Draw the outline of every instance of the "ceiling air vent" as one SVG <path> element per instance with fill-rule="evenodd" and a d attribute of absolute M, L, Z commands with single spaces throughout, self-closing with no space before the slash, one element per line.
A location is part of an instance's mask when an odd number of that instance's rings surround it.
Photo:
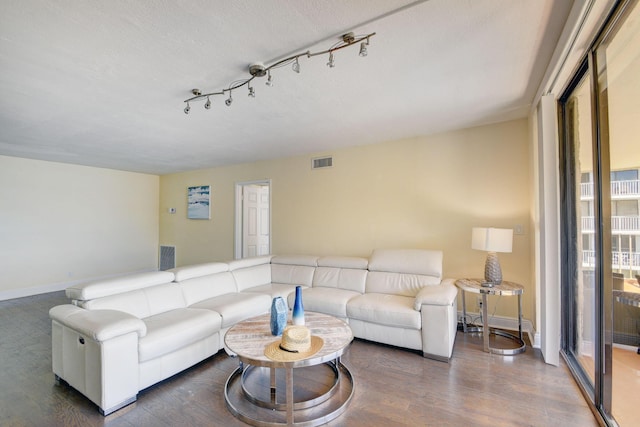
<path fill-rule="evenodd" d="M 333 160 L 331 156 L 327 156 L 329 157 L 316 158 L 312 159 L 312 169 L 316 169 L 327 168 L 332 167 L 333 163 Z"/>

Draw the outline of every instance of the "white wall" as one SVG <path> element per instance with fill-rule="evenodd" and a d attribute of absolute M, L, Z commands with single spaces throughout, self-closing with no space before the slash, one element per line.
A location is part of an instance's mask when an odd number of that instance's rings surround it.
<path fill-rule="evenodd" d="M 157 269 L 159 220 L 158 215 L 159 176 L 0 156 L 0 300 L 62 289 L 74 282 L 129 272 Z"/>

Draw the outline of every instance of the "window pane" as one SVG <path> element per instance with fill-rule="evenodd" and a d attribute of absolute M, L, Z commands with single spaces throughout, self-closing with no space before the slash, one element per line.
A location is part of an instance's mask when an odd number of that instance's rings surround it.
<path fill-rule="evenodd" d="M 575 174 L 576 180 L 574 184 L 577 209 L 575 215 L 576 241 L 569 245 L 577 251 L 573 289 L 573 305 L 575 312 L 572 321 L 574 326 L 569 349 L 580 364 L 593 385 L 595 376 L 595 292 L 595 276 L 596 254 L 594 248 L 594 226 L 593 205 L 594 195 L 592 142 L 590 82 L 590 78 L 588 74 L 573 90 L 565 105 L 566 119 L 565 128 L 568 141 L 572 148 L 575 161 Z"/>

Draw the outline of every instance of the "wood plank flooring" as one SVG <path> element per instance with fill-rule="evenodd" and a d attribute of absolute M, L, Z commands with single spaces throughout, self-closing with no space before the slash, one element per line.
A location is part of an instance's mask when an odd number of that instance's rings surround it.
<path fill-rule="evenodd" d="M 540 351 L 528 347 L 524 354 L 507 357 L 483 353 L 481 337 L 458 333 L 452 361 L 448 364 L 423 358 L 418 353 L 360 340 L 354 342 L 342 360 L 349 367 L 355 378 L 355 395 L 345 414 L 328 424 L 334 426 L 593 426 L 598 425 L 564 363 L 557 367 L 544 364 Z M 67 385 L 55 386 L 51 367 L 51 326 L 47 311 L 53 306 L 68 302 L 62 292 L 46 294 L 0 302 L 0 426 L 245 426 L 225 408 L 223 393 L 224 382 L 237 365 L 237 360 L 226 355 L 223 351 L 192 368 L 139 393 L 137 402 L 104 418 L 90 401 Z"/>

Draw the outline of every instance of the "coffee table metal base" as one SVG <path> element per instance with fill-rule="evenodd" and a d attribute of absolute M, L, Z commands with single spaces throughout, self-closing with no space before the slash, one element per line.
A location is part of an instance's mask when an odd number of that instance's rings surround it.
<path fill-rule="evenodd" d="M 238 418 L 248 424 L 260 427 L 291 426 L 317 426 L 335 419 L 345 411 L 354 393 L 354 383 L 352 375 L 346 366 L 342 364 L 339 358 L 323 364 L 299 368 L 294 370 L 315 377 L 317 383 L 325 384 L 321 391 L 314 394 L 307 390 L 295 390 L 293 382 L 293 368 L 270 368 L 245 365 L 241 361 L 239 366 L 229 377 L 225 386 L 225 401 L 228 409 Z M 284 385 L 285 395 L 278 394 L 277 371 L 285 371 Z"/>

